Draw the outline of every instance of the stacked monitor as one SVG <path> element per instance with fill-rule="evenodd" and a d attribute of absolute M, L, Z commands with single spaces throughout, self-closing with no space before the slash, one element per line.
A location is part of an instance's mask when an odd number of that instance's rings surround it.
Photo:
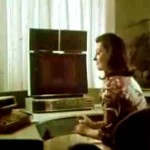
<path fill-rule="evenodd" d="M 30 29 L 30 86 L 30 96 L 35 96 L 68 95 L 82 95 L 87 93 L 87 76 L 86 55 L 85 51 L 87 47 L 87 32 L 85 31 L 60 30 L 42 29 Z M 61 51 L 63 53 L 58 53 Z"/>

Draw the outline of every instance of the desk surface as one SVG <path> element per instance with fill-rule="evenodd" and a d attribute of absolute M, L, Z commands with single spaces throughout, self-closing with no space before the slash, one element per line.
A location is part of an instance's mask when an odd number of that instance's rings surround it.
<path fill-rule="evenodd" d="M 35 124 L 32 124 L 19 130 L 13 133 L 9 134 L 0 134 L 0 139 L 30 139 L 28 140 L 33 139 L 41 140 L 41 137 L 37 129 Z"/>
<path fill-rule="evenodd" d="M 71 134 L 69 135 L 61 136 L 54 138 L 51 139 L 44 142 L 44 150 L 67 150 L 68 148 L 69 147 L 75 144 L 82 143 L 88 143 L 93 144 L 97 146 L 102 150 L 112 150 L 109 147 L 103 144 L 102 143 L 100 140 L 95 139 L 88 137 L 83 136 L 76 134 Z"/>
<path fill-rule="evenodd" d="M 76 118 L 77 116 L 86 115 L 94 117 L 97 116 L 103 116 L 103 112 L 102 109 L 98 108 L 94 108 L 96 109 L 88 110 L 72 111 L 60 112 L 42 113 L 33 114 L 33 116 L 32 121 L 36 121 L 37 123 L 37 127 L 39 132 L 42 138 L 43 137 L 47 136 L 47 134 L 52 135 L 54 137 L 62 135 L 71 134 L 77 122 Z"/>

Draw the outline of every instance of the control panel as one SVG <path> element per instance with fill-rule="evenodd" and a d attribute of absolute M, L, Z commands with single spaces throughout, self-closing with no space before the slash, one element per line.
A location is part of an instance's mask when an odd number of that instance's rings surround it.
<path fill-rule="evenodd" d="M 86 96 L 87 97 L 82 96 L 84 97 L 77 97 L 65 98 L 61 98 L 45 99 L 40 99 L 30 98 L 26 98 L 26 109 L 29 111 L 36 113 L 50 112 L 59 111 L 64 111 L 75 110 L 79 110 L 92 109 L 94 106 L 94 99 L 95 98 Z"/>

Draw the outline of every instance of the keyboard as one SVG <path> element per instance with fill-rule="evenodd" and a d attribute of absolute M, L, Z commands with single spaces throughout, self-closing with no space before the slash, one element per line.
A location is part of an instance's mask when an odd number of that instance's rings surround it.
<path fill-rule="evenodd" d="M 11 133 L 18 130 L 23 127 L 30 124 L 31 123 L 30 118 L 30 116 L 29 115 L 25 113 L 20 111 L 21 110 L 13 110 L 10 114 L 2 115 L 0 117 L 0 133 Z"/>

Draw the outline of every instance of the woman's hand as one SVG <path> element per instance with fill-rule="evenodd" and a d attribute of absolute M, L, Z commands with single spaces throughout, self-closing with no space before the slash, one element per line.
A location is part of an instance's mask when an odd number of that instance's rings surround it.
<path fill-rule="evenodd" d="M 78 117 L 78 122 L 81 124 L 83 124 L 91 128 L 95 127 L 94 126 L 94 122 L 88 117 L 84 115 L 80 117 Z"/>
<path fill-rule="evenodd" d="M 84 124 L 80 123 L 76 125 L 74 131 L 76 133 L 83 135 L 87 135 L 88 131 L 90 128 Z"/>
<path fill-rule="evenodd" d="M 99 130 L 92 129 L 84 124 L 80 123 L 76 125 L 75 128 L 74 133 L 75 133 L 86 136 L 95 138 L 99 138 Z"/>

